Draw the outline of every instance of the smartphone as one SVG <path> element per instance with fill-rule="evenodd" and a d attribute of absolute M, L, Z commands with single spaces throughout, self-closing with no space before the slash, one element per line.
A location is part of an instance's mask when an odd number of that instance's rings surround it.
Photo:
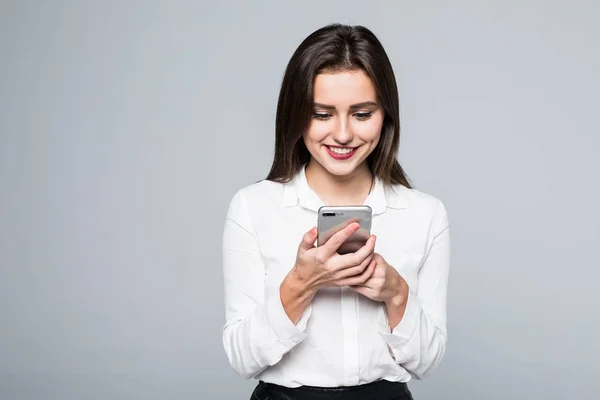
<path fill-rule="evenodd" d="M 360 226 L 358 230 L 340 246 L 337 253 L 342 254 L 353 253 L 365 245 L 370 235 L 372 219 L 372 210 L 370 206 L 364 205 L 358 205 L 354 206 L 323 206 L 318 209 L 318 229 L 317 246 L 321 246 L 325 243 L 337 232 L 353 222 L 358 222 Z"/>

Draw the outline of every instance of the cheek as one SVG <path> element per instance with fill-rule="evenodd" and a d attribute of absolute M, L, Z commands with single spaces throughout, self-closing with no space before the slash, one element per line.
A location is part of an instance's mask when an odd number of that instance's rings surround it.
<path fill-rule="evenodd" d="M 328 135 L 330 131 L 327 123 L 320 121 L 313 121 L 309 126 L 304 136 L 305 142 L 319 142 L 325 139 Z"/>
<path fill-rule="evenodd" d="M 354 133 L 360 136 L 362 140 L 367 141 L 378 141 L 381 134 L 382 126 L 382 120 L 372 119 L 371 120 L 365 121 L 357 122 L 354 128 Z"/>

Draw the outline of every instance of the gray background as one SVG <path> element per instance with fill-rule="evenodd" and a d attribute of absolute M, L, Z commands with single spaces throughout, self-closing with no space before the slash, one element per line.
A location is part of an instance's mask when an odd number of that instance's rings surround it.
<path fill-rule="evenodd" d="M 599 394 L 599 260 L 600 218 L 598 209 L 600 56 L 600 6 L 598 1 L 552 1 L 243 2 L 151 1 L 138 2 L 24 1 L 2 2 L 0 9 L 0 399 L 247 399 L 255 382 L 241 380 L 228 365 L 220 342 L 224 315 L 219 247 L 227 203 L 236 189 L 265 177 L 271 162 L 276 99 L 284 68 L 299 41 L 318 27 L 334 21 L 367 25 L 380 37 L 394 65 L 400 90 L 403 138 L 400 157 L 416 187 L 444 199 L 453 225 L 453 263 L 450 279 L 448 352 L 438 371 L 427 380 L 411 384 L 416 399 L 589 399 Z"/>

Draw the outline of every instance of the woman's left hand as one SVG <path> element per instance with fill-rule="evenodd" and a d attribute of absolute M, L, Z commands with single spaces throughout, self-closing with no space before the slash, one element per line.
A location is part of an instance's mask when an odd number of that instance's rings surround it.
<path fill-rule="evenodd" d="M 390 326 L 392 329 L 399 323 L 405 312 L 409 292 L 409 288 L 407 283 L 397 270 L 387 263 L 380 254 L 374 253 L 373 259 L 376 263 L 375 270 L 370 278 L 360 285 L 349 286 L 354 290 L 372 300 L 385 303 Z"/>
<path fill-rule="evenodd" d="M 375 269 L 370 279 L 361 285 L 349 286 L 359 293 L 375 301 L 388 303 L 393 301 L 395 303 L 402 303 L 404 299 L 408 296 L 408 286 L 406 282 L 395 269 L 387 263 L 380 254 L 375 253 L 373 259 L 376 263 Z"/>

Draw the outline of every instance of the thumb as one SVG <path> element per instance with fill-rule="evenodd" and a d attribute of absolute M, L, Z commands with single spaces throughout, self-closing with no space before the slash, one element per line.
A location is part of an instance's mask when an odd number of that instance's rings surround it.
<path fill-rule="evenodd" d="M 302 240 L 299 246 L 299 250 L 302 251 L 306 251 L 314 247 L 315 242 L 317 238 L 317 227 L 313 227 L 310 231 L 307 232 L 303 235 Z"/>

